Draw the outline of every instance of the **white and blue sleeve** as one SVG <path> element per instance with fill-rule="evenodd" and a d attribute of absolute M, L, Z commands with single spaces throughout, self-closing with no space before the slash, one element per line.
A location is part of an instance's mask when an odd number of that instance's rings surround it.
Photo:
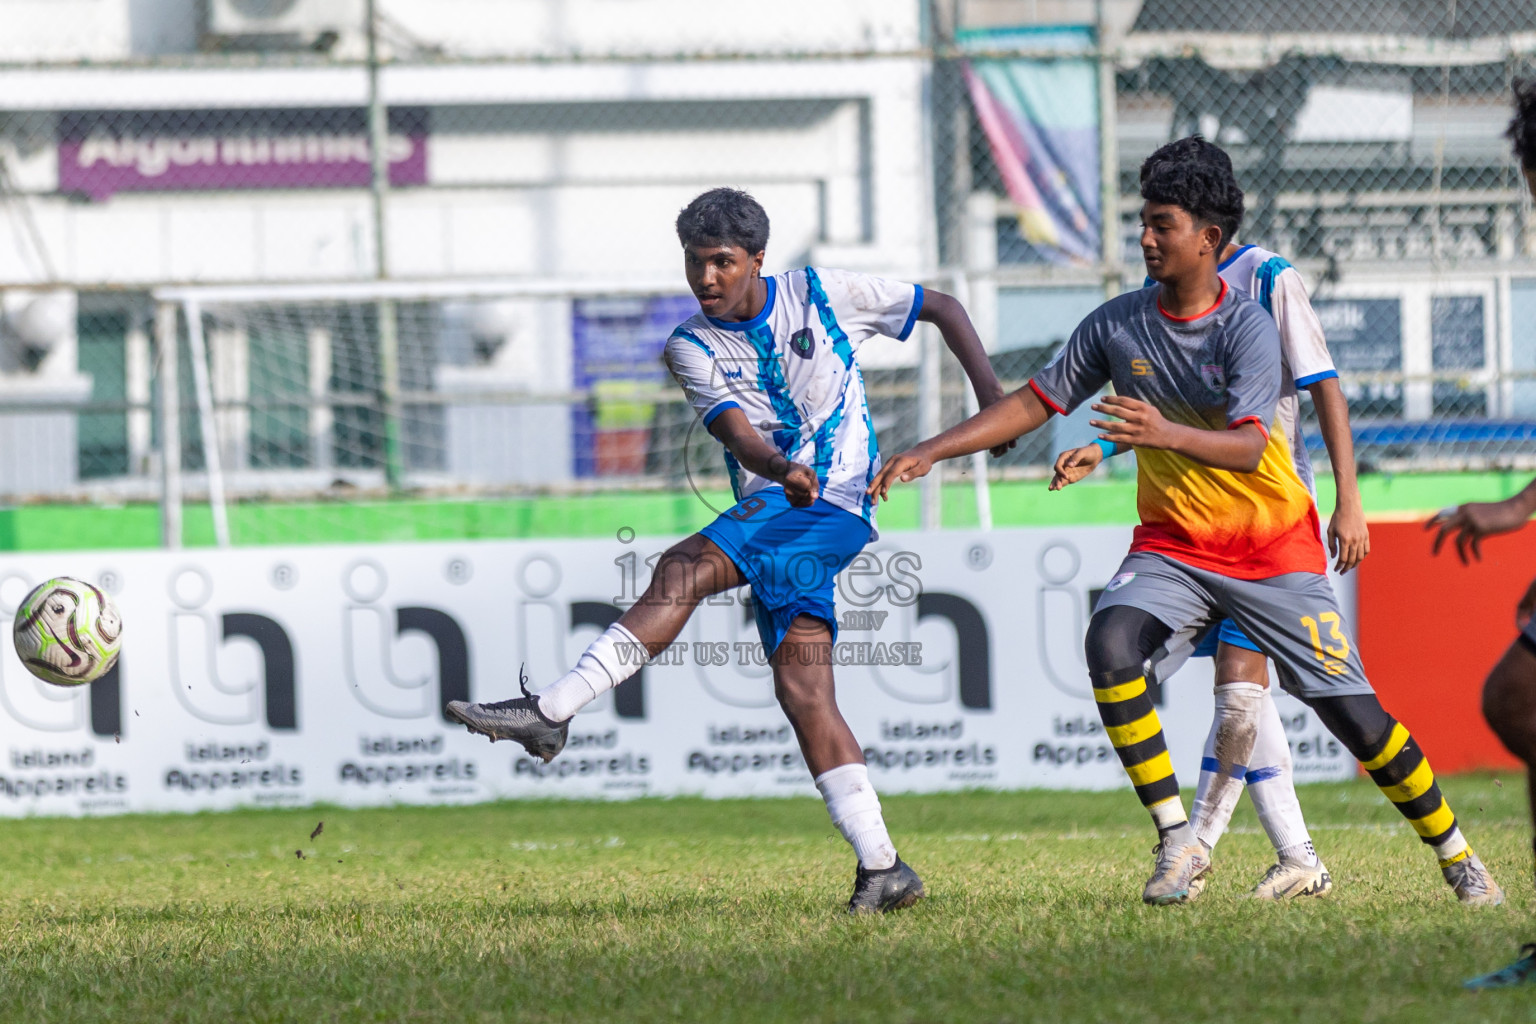
<path fill-rule="evenodd" d="M 839 323 L 855 345 L 877 334 L 905 341 L 911 334 L 925 301 L 922 286 L 854 272 L 832 269 L 818 269 L 814 272 L 819 276 Z"/>
<path fill-rule="evenodd" d="M 663 358 L 674 378 L 683 389 L 687 399 L 707 428 L 718 415 L 729 409 L 739 407 L 718 371 L 714 353 L 706 342 L 693 333 L 680 329 L 669 338 L 665 346 Z"/>
<path fill-rule="evenodd" d="M 1271 313 L 1278 329 L 1282 351 L 1299 390 L 1326 379 L 1339 377 L 1330 353 L 1319 318 L 1312 307 L 1304 281 L 1294 268 L 1288 267 L 1276 277 L 1271 295 Z"/>

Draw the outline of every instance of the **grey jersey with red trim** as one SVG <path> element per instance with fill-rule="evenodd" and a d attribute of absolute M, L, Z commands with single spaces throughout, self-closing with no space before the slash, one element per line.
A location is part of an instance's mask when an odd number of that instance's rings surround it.
<path fill-rule="evenodd" d="M 1273 252 L 1252 244 L 1242 246 L 1217 267 L 1222 278 L 1257 301 L 1275 320 L 1279 332 L 1282 366 L 1281 389 L 1277 405 L 1277 416 L 1287 437 L 1298 477 L 1315 494 L 1314 476 L 1301 423 L 1299 390 L 1338 375 L 1319 320 L 1310 303 L 1308 291 L 1298 271 L 1287 260 Z M 1143 287 L 1156 287 L 1151 278 L 1146 279 Z"/>
<path fill-rule="evenodd" d="M 1098 393 L 1112 379 L 1117 393 L 1152 403 L 1171 422 L 1209 429 L 1225 429 L 1252 419 L 1268 434 L 1274 422 L 1280 389 L 1281 353 L 1275 322 L 1259 304 L 1237 289 L 1225 286 L 1222 298 L 1209 313 L 1187 321 L 1174 320 L 1158 310 L 1159 287 L 1126 293 L 1101 305 L 1079 325 L 1068 342 L 1031 382 L 1042 399 L 1058 411 L 1067 413 Z"/>

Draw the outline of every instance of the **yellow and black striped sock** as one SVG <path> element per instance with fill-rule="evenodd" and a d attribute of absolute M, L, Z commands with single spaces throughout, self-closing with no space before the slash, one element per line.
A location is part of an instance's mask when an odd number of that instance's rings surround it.
<path fill-rule="evenodd" d="M 1149 810 L 1161 833 L 1187 825 L 1187 819 L 1159 718 L 1148 692 L 1143 669 L 1137 668 L 1099 674 L 1093 680 L 1094 696 L 1102 723 L 1141 801 Z"/>
<path fill-rule="evenodd" d="M 1378 748 L 1362 765 L 1382 792 L 1408 820 L 1423 842 L 1433 847 L 1443 868 L 1471 855 L 1471 848 L 1460 832 L 1454 815 L 1444 799 L 1427 759 L 1406 728 L 1394 720 Z"/>

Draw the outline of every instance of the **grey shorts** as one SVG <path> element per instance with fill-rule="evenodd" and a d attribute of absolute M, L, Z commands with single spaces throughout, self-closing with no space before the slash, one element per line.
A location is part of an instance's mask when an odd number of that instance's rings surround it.
<path fill-rule="evenodd" d="M 1158 655 L 1157 677 L 1167 679 L 1186 658 L 1201 635 L 1223 618 L 1231 618 L 1275 664 L 1282 688 L 1303 699 L 1372 693 L 1350 627 L 1344 619 L 1332 588 L 1325 575 L 1297 572 L 1259 580 L 1241 580 L 1189 566 L 1162 555 L 1136 551 L 1128 555 L 1096 605 L 1095 611 L 1114 606 L 1132 606 L 1152 614 L 1174 632 Z"/>

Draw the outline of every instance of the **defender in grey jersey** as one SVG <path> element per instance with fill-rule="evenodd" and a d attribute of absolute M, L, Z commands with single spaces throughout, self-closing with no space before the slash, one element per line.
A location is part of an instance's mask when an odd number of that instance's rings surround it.
<path fill-rule="evenodd" d="M 1250 893 L 1257 898 L 1278 899 L 1326 895 L 1334 882 L 1314 847 L 1295 789 L 1289 738 L 1271 692 L 1268 660 L 1259 645 L 1228 618 L 1199 643 L 1190 656 L 1214 659 L 1214 718 L 1205 743 L 1193 812 L 1194 828 L 1201 842 L 1213 850 L 1246 788 L 1277 858 Z M 1312 469 L 1301 427 L 1299 391 L 1309 392 L 1334 474 L 1335 508 L 1327 524 L 1328 549 L 1337 558 L 1335 570 L 1344 574 L 1357 567 L 1369 551 L 1369 534 L 1356 477 L 1348 406 L 1319 320 L 1299 272 L 1282 257 L 1258 246 L 1229 243 L 1217 268 L 1223 281 L 1254 298 L 1274 318 L 1279 335 L 1282 373 L 1277 416 L 1289 440 L 1297 474 L 1310 491 L 1314 490 Z M 1197 135 L 1160 146 L 1141 166 L 1142 179 L 1160 164 L 1186 162 L 1204 165 L 1237 187 L 1230 158 L 1221 148 Z M 1059 489 L 1087 476 L 1104 458 L 1129 451 L 1100 440 L 1059 455 L 1050 489 Z M 1230 238 L 1241 229 L 1241 212 L 1235 209 L 1223 229 Z M 1232 755 L 1252 735 L 1252 751 L 1245 762 L 1234 761 Z M 1163 661 L 1158 674 L 1165 681 L 1177 668 L 1176 662 Z M 1205 885 L 1203 876 L 1190 887 L 1193 894 Z M 1149 277 L 1145 287 L 1158 287 Z"/>
<path fill-rule="evenodd" d="M 1157 864 L 1142 893 L 1152 905 L 1183 902 L 1211 859 L 1188 823 L 1148 680 L 1157 678 L 1154 656 L 1179 636 L 1192 635 L 1225 616 L 1238 621 L 1285 670 L 1281 678 L 1356 758 L 1437 857 L 1446 881 L 1464 904 L 1502 903 L 1503 894 L 1466 842 L 1420 747 L 1372 693 L 1329 584 L 1315 508 L 1295 468 L 1274 410 L 1279 390 L 1278 341 L 1269 315 L 1221 279 L 1216 266 L 1225 241 L 1221 220 L 1243 201 L 1231 178 L 1190 163 L 1157 167 L 1142 185 L 1142 256 L 1158 288 L 1112 299 L 1082 323 L 1056 361 L 1013 396 L 887 462 L 870 489 L 883 498 L 893 484 L 924 476 L 936 461 L 976 452 L 1042 427 L 1052 411 L 1068 411 L 1112 381 L 1117 393 L 1095 404 L 1102 439 L 1137 447 L 1140 519 L 1130 553 L 1090 620 L 1085 648 L 1096 703 L 1105 731 L 1158 831 Z"/>

